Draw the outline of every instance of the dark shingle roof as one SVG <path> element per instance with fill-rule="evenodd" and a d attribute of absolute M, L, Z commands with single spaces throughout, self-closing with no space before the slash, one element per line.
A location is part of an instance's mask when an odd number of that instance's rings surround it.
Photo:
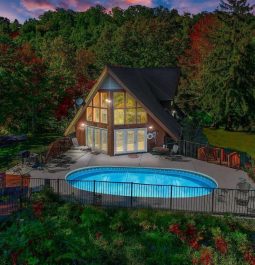
<path fill-rule="evenodd" d="M 180 72 L 178 68 L 131 68 L 115 66 L 108 66 L 109 71 L 119 79 L 140 101 L 163 123 L 176 138 L 180 138 L 181 132 L 181 128 L 177 121 L 175 120 L 169 112 L 165 111 L 160 102 L 173 99 L 175 95 L 177 90 Z"/>

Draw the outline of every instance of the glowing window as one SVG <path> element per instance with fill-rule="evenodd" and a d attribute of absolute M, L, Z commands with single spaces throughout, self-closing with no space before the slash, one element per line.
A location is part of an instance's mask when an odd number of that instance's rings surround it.
<path fill-rule="evenodd" d="M 101 123 L 107 123 L 107 109 L 101 109 Z"/>
<path fill-rule="evenodd" d="M 101 92 L 101 107 L 103 108 L 107 108 L 107 104 L 108 94 L 107 92 Z"/>
<path fill-rule="evenodd" d="M 99 92 L 97 92 L 93 100 L 93 106 L 96 107 L 100 107 L 100 96 Z"/>
<path fill-rule="evenodd" d="M 136 106 L 136 102 L 134 98 L 128 94 L 126 94 L 126 107 L 129 108 L 135 108 Z"/>
<path fill-rule="evenodd" d="M 98 108 L 94 108 L 93 115 L 93 121 L 96 122 L 100 122 L 100 109 Z"/>
<path fill-rule="evenodd" d="M 86 113 L 86 117 L 87 121 L 92 121 L 93 119 L 93 111 L 92 107 L 87 107 Z"/>
<path fill-rule="evenodd" d="M 147 123 L 147 114 L 144 109 L 140 108 L 138 108 L 137 111 L 137 122 L 138 124 L 142 124 Z"/>
<path fill-rule="evenodd" d="M 101 150 L 105 151 L 106 152 L 107 152 L 108 146 L 107 131 L 108 130 L 101 130 Z"/>
<path fill-rule="evenodd" d="M 124 108 L 124 92 L 114 92 L 113 96 L 114 104 L 114 108 Z"/>
<path fill-rule="evenodd" d="M 136 122 L 136 109 L 126 109 L 126 124 L 135 124 Z"/>
<path fill-rule="evenodd" d="M 124 123 L 124 109 L 115 109 L 114 112 L 114 124 L 117 125 L 123 125 Z"/>

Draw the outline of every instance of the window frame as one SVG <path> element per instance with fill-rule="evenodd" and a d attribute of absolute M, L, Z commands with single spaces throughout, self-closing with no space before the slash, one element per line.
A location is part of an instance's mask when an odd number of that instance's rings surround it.
<path fill-rule="evenodd" d="M 132 95 L 125 90 L 119 90 L 117 91 L 113 91 L 112 97 L 113 103 L 113 125 L 116 126 L 121 126 L 128 125 L 126 126 L 133 125 L 140 125 L 147 124 L 148 122 L 148 116 L 147 112 Z M 124 107 L 115 107 L 114 104 L 114 93 L 124 93 Z M 119 124 L 115 123 L 115 110 L 120 110 L 120 109 L 124 110 L 124 123 Z M 127 122 L 127 110 L 130 110 L 133 109 L 135 110 L 135 120 L 134 124 L 133 122 L 131 123 Z M 146 121 L 142 123 L 138 122 L 138 116 L 137 114 L 139 109 L 142 109 L 146 114 Z M 134 106 L 127 106 L 127 98 L 130 97 L 135 101 L 135 102 Z"/>
<path fill-rule="evenodd" d="M 108 94 L 107 95 L 108 100 L 110 95 L 109 91 L 104 90 L 100 90 L 98 91 L 97 91 L 93 98 L 90 101 L 86 109 L 86 121 L 88 122 L 95 123 L 99 124 L 98 123 L 106 125 L 108 124 L 108 117 L 109 107 L 107 104 L 106 107 L 102 107 L 102 94 L 104 93 Z M 92 120 L 88 120 L 87 118 L 88 116 L 87 112 L 88 108 L 91 108 L 92 110 Z M 95 109 L 98 109 L 99 111 L 99 120 L 97 121 L 95 121 L 94 117 L 95 113 Z M 102 109 L 106 110 L 106 122 L 103 122 L 102 115 Z M 99 105 L 94 106 L 94 102 L 95 98 L 98 94 L 98 99 Z"/>

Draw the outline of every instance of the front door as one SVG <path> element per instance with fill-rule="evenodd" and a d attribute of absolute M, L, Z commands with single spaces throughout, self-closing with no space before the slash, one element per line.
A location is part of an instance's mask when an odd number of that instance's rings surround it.
<path fill-rule="evenodd" d="M 90 147 L 92 150 L 96 150 L 101 151 L 107 153 L 107 148 L 108 144 L 107 139 L 107 130 L 105 129 L 95 127 L 87 126 L 86 129 L 86 145 Z"/>
<path fill-rule="evenodd" d="M 115 130 L 114 133 L 114 154 L 134 153 L 141 152 L 147 152 L 147 129 L 145 128 L 140 128 L 136 129 L 127 129 Z"/>

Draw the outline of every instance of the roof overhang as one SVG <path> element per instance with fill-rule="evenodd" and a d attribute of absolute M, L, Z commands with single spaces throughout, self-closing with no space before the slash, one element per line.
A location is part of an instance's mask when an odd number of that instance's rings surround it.
<path fill-rule="evenodd" d="M 75 132 L 75 125 L 81 117 L 85 111 L 90 102 L 90 101 L 94 96 L 100 87 L 107 75 L 107 67 L 105 67 L 103 71 L 99 77 L 97 81 L 92 88 L 85 100 L 85 105 L 81 108 L 79 110 L 67 128 L 64 133 L 64 136 L 67 136 L 74 132 Z"/>

